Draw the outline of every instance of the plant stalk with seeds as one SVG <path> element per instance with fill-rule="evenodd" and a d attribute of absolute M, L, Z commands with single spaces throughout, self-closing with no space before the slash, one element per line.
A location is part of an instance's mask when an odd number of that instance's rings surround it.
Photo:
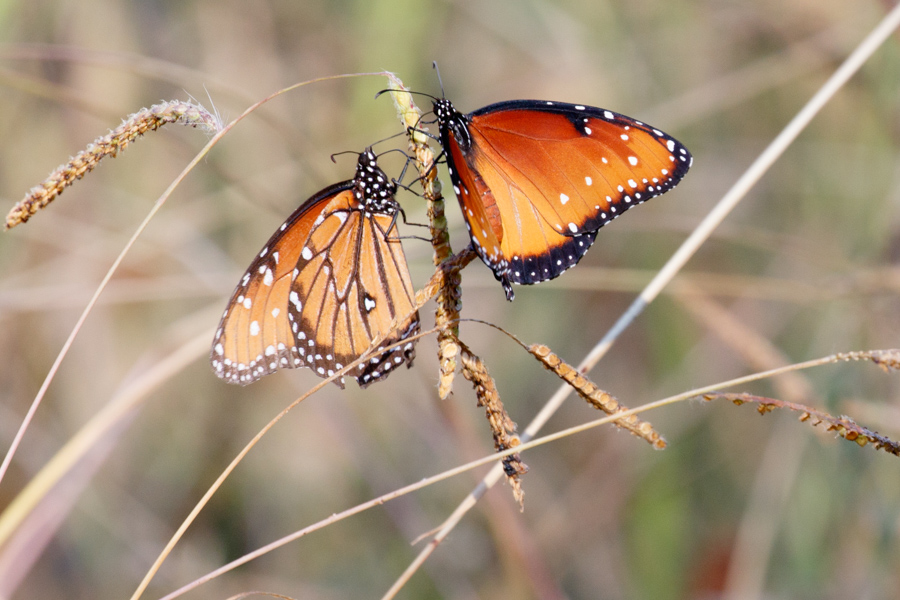
<path fill-rule="evenodd" d="M 94 169 L 104 157 L 110 156 L 114 157 L 131 143 L 149 131 L 154 131 L 169 123 L 176 123 L 204 129 L 209 133 L 217 133 L 222 127 L 221 120 L 199 105 L 180 101 L 170 101 L 154 105 L 131 115 L 120 125 L 108 134 L 98 138 L 66 163 L 57 168 L 40 184 L 32 188 L 24 198 L 11 209 L 6 218 L 5 228 L 10 229 L 29 220 L 34 214 L 49 204 L 68 187 Z"/>

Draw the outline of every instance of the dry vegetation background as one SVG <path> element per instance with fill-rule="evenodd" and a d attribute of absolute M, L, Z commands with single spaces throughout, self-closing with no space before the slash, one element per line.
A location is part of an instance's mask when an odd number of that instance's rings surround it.
<path fill-rule="evenodd" d="M 313 77 L 390 69 L 416 90 L 440 93 L 430 61 L 439 61 L 447 95 L 465 112 L 505 98 L 540 98 L 589 103 L 644 119 L 680 138 L 695 155 L 694 168 L 676 190 L 636 210 L 603 231 L 583 263 L 554 282 L 518 290 L 513 304 L 480 261 L 463 272 L 463 316 L 493 321 L 529 342 L 543 342 L 576 364 L 719 197 L 891 6 L 876 0 L 649 1 L 469 0 L 373 2 L 369 0 L 80 2 L 0 1 L 0 197 L 8 208 L 66 158 L 143 106 L 191 94 L 229 119 L 274 90 Z M 725 589 L 762 590 L 768 598 L 897 597 L 900 593 L 900 482 L 897 458 L 852 445 L 777 412 L 761 418 L 751 408 L 693 402 L 646 414 L 670 442 L 664 453 L 607 426 L 527 452 L 526 510 L 520 514 L 505 483 L 490 491 L 400 594 L 407 598 L 716 598 Z M 898 347 L 900 290 L 900 44 L 890 40 L 811 125 L 656 303 L 650 306 L 591 376 L 630 407 L 753 371 L 845 350 Z M 130 253 L 72 348 L 0 489 L 0 506 L 6 506 L 49 459 L 117 393 L 192 336 L 212 330 L 236 281 L 262 243 L 304 197 L 353 173 L 353 156 L 329 160 L 330 153 L 357 149 L 400 130 L 389 98 L 372 99 L 386 80 L 367 77 L 316 84 L 278 98 L 237 126 L 180 187 Z M 152 584 L 147 597 L 157 597 L 267 542 L 383 493 L 491 452 L 491 436 L 470 387 L 460 378 L 449 401 L 437 401 L 434 337 L 421 341 L 415 366 L 363 391 L 329 386 L 293 411 L 249 454 L 186 535 Z M 307 371 L 281 372 L 247 388 L 229 387 L 212 375 L 205 354 L 164 380 L 104 450 L 106 456 L 61 495 L 74 503 L 57 527 L 38 528 L 25 553 L 2 555 L 3 593 L 18 598 L 123 598 L 130 595 L 170 535 L 231 458 L 273 415 L 319 380 Z M 0 236 L 0 444 L 4 452 L 54 358 L 97 284 L 153 202 L 207 140 L 201 133 L 172 124 L 104 164 L 31 222 Z M 426 489 L 310 535 L 189 594 L 190 598 L 222 598 L 261 588 L 299 598 L 379 598 L 419 551 L 410 541 L 439 524 L 480 479 L 485 468 Z M 737 390 L 781 397 L 800 386 L 801 400 L 900 438 L 900 383 L 869 364 L 840 364 L 807 372 L 803 382 L 762 383 Z M 505 337 L 482 325 L 465 323 L 461 336 L 488 364 L 514 420 L 526 424 L 558 386 L 556 379 Z M 404 244 L 417 286 L 431 273 L 431 247 L 411 239 Z M 552 431 L 599 416 L 576 398 L 548 424 Z M 465 246 L 465 229 L 444 174 L 454 249 Z M 423 201 L 405 192 L 399 198 L 412 221 L 425 222 Z"/>

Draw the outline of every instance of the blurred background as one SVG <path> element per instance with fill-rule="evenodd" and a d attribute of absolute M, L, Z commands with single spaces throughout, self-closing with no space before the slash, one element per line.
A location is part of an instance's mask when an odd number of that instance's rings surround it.
<path fill-rule="evenodd" d="M 696 157 L 682 185 L 605 228 L 580 266 L 551 282 L 517 290 L 512 304 L 480 261 L 463 273 L 463 316 L 491 321 L 529 342 L 542 342 L 576 365 L 746 167 L 892 6 L 880 0 L 649 1 L 569 0 L 233 1 L 9 1 L 0 3 L 0 197 L 9 208 L 59 164 L 143 106 L 191 96 L 230 119 L 267 94 L 309 78 L 389 69 L 413 89 L 440 95 L 432 60 L 440 65 L 445 93 L 464 113 L 506 98 L 541 98 L 606 107 L 653 124 L 682 140 Z M 244 389 L 224 384 L 211 373 L 205 349 L 162 369 L 188 341 L 211 336 L 230 293 L 257 250 L 305 197 L 353 174 L 354 157 L 329 154 L 363 147 L 401 130 L 388 97 L 372 100 L 387 80 L 372 76 L 317 83 L 279 97 L 238 125 L 182 183 L 126 258 L 64 361 L 0 489 L 0 506 L 7 507 L 78 431 L 149 376 L 156 384 L 46 500 L 0 553 L 0 596 L 19 598 L 112 598 L 129 596 L 178 525 L 237 452 L 281 409 L 320 380 L 305 370 L 280 372 Z M 520 513 L 505 482 L 490 491 L 400 594 L 405 598 L 885 598 L 900 595 L 900 486 L 897 457 L 842 441 L 781 411 L 760 418 L 752 407 L 692 402 L 645 414 L 670 442 L 664 453 L 607 426 L 526 453 L 525 512 Z M 900 38 L 894 36 L 833 100 L 661 296 L 622 337 L 590 376 L 630 407 L 763 369 L 846 350 L 897 347 L 900 328 Z M 439 402 L 434 337 L 420 341 L 415 366 L 365 390 L 329 386 L 296 408 L 271 431 L 226 481 L 155 578 L 146 597 L 158 597 L 261 545 L 381 494 L 493 451 L 489 428 L 467 382 L 458 377 L 453 397 Z M 153 203 L 208 139 L 196 130 L 170 125 L 109 160 L 26 225 L 0 235 L 0 446 L 5 451 L 55 357 L 98 283 Z M 257 588 L 301 598 L 379 598 L 422 548 L 412 541 L 442 522 L 488 469 L 483 467 L 304 537 L 187 595 L 215 599 Z M 900 438 L 900 383 L 868 363 L 834 365 L 736 390 L 802 401 Z M 501 334 L 480 324 L 463 323 L 461 337 L 486 361 L 512 418 L 523 428 L 558 387 L 558 380 Z M 431 274 L 431 247 L 424 241 L 403 243 L 417 287 Z M 555 431 L 599 416 L 579 399 L 569 399 L 546 429 Z M 468 238 L 444 171 L 453 248 L 462 249 Z M 422 199 L 404 192 L 399 197 L 411 222 L 426 222 Z"/>

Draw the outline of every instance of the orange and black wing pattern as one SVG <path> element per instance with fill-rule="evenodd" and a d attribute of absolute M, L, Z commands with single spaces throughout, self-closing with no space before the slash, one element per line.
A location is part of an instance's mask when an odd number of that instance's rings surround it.
<path fill-rule="evenodd" d="M 213 342 L 210 362 L 217 375 L 230 383 L 245 385 L 281 368 L 310 367 L 316 374 L 327 378 L 368 351 L 376 337 L 393 330 L 379 345 L 379 349 L 409 338 L 420 330 L 406 258 L 393 228 L 399 207 L 394 198 L 396 186 L 377 165 L 375 155 L 368 149 L 360 155 L 355 179 L 325 188 L 300 206 L 284 223 L 254 259 L 230 298 Z M 372 353 L 372 357 L 349 373 L 362 388 L 383 378 L 404 363 L 411 366 L 414 356 L 413 340 L 391 350 Z M 393 322 L 409 315 L 400 323 Z"/>
<path fill-rule="evenodd" d="M 692 156 L 680 142 L 658 129 L 618 113 L 589 106 L 534 100 L 517 100 L 490 105 L 467 115 L 460 114 L 447 99 L 439 99 L 433 104 L 453 184 L 476 251 L 503 284 L 509 299 L 513 297 L 511 283 L 531 284 L 554 278 L 577 263 L 592 244 L 598 229 L 631 207 L 674 188 L 691 166 Z"/>

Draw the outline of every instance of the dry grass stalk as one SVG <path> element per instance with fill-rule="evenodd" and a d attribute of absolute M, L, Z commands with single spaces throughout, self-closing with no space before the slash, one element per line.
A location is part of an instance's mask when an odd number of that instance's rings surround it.
<path fill-rule="evenodd" d="M 506 412 L 493 379 L 489 374 L 482 360 L 477 356 L 464 344 L 460 342 L 462 373 L 467 380 L 473 383 L 479 406 L 484 407 L 494 438 L 495 449 L 500 452 L 519 446 L 521 442 L 517 432 L 517 427 Z M 528 471 L 528 467 L 522 461 L 520 455 L 516 453 L 504 458 L 502 462 L 506 476 L 513 489 L 514 496 L 522 508 L 524 496 L 519 477 Z"/>
<path fill-rule="evenodd" d="M 612 415 L 629 410 L 610 395 L 597 387 L 592 381 L 561 359 L 546 346 L 539 344 L 532 344 L 526 348 L 533 355 L 546 367 L 572 386 L 579 395 L 594 407 Z M 650 423 L 639 419 L 636 415 L 632 414 L 615 421 L 616 425 L 647 441 L 655 448 L 663 450 L 666 446 L 666 441 L 655 431 Z"/>
<path fill-rule="evenodd" d="M 445 275 L 437 296 L 436 325 L 441 327 L 437 337 L 439 348 L 440 372 L 438 388 L 439 399 L 446 399 L 452 391 L 452 385 L 457 364 L 456 359 L 460 349 L 458 337 L 458 320 L 460 316 L 461 304 L 461 279 L 459 267 L 452 267 L 444 271 Z"/>
<path fill-rule="evenodd" d="M 400 79 L 391 73 L 388 77 L 390 90 L 404 90 L 391 93 L 401 119 L 409 132 L 410 150 L 414 155 L 426 202 L 432 243 L 434 251 L 433 259 L 435 266 L 440 267 L 453 257 L 444 210 L 445 205 L 442 195 L 433 153 L 427 143 L 427 137 L 421 130 L 421 112 L 415 104 L 411 95 Z M 451 392 L 459 351 L 458 328 L 457 324 L 461 307 L 461 280 L 458 269 L 446 271 L 437 295 L 436 325 L 441 328 L 437 336 L 439 351 L 439 397 L 444 400 Z"/>
<path fill-rule="evenodd" d="M 203 128 L 213 134 L 222 128 L 220 120 L 201 106 L 187 102 L 169 101 L 146 108 L 129 116 L 123 123 L 106 135 L 99 137 L 67 162 L 56 169 L 39 185 L 31 189 L 25 197 L 11 209 L 6 218 L 5 228 L 9 229 L 27 221 L 38 211 L 48 205 L 68 187 L 88 173 L 106 156 L 115 156 L 132 142 L 147 132 L 156 130 L 167 123 L 176 123 Z"/>
<path fill-rule="evenodd" d="M 878 366 L 887 373 L 900 370 L 900 349 L 875 349 L 877 350 L 857 351 L 841 352 L 833 354 L 821 360 L 830 363 L 858 361 L 870 361 Z"/>
<path fill-rule="evenodd" d="M 881 449 L 896 456 L 900 456 L 900 443 L 857 424 L 851 418 L 846 416 L 836 417 L 827 413 L 802 404 L 742 393 L 708 393 L 701 396 L 705 400 L 710 401 L 720 399 L 728 400 L 739 406 L 745 403 L 753 403 L 757 405 L 757 410 L 762 416 L 778 408 L 783 408 L 801 413 L 799 418 L 800 422 L 808 422 L 814 427 L 827 422 L 826 431 L 833 431 L 846 440 L 855 442 L 860 446 L 865 446 L 871 443 L 876 450 Z"/>
<path fill-rule="evenodd" d="M 870 360 L 880 367 L 886 372 L 900 370 L 900 350 L 896 349 L 890 349 L 886 350 L 879 350 L 862 353 L 850 353 L 864 355 L 866 356 L 852 357 L 846 360 Z"/>

